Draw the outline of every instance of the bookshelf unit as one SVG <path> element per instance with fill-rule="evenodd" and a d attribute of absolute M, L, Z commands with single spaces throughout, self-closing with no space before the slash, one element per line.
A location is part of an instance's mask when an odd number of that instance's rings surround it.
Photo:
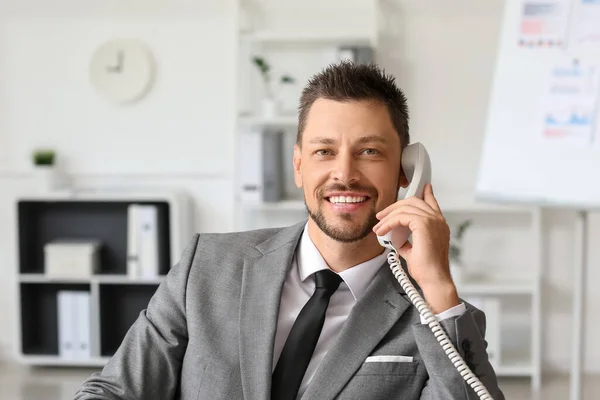
<path fill-rule="evenodd" d="M 102 367 L 114 353 L 132 324 L 147 304 L 173 264 L 177 262 L 186 243 L 191 237 L 191 201 L 184 193 L 171 190 L 159 191 L 93 191 L 63 194 L 33 195 L 19 198 L 16 203 L 18 249 L 18 303 L 18 357 L 23 364 L 46 366 L 73 366 Z M 155 205 L 157 209 L 159 276 L 152 278 L 130 278 L 127 274 L 127 209 L 130 204 L 142 204 Z M 44 244 L 54 239 L 67 239 L 72 240 L 89 239 L 100 240 L 102 245 L 99 255 L 99 269 L 89 277 L 54 277 L 46 275 L 44 269 Z M 59 320 L 58 293 L 64 290 L 89 293 L 90 302 L 89 317 L 89 331 L 90 357 L 62 357 L 59 350 Z"/>
<path fill-rule="evenodd" d="M 458 294 L 468 301 L 474 298 L 489 298 L 498 299 L 500 306 L 499 314 L 500 362 L 492 362 L 498 377 L 517 377 L 530 378 L 532 390 L 536 392 L 540 390 L 542 374 L 541 364 L 542 284 L 543 213 L 541 208 L 533 206 L 520 206 L 480 203 L 463 198 L 455 200 L 440 198 L 439 202 L 443 213 L 451 226 L 461 220 L 470 219 L 490 231 L 495 230 L 494 241 L 503 238 L 508 242 L 508 238 L 512 235 L 519 239 L 513 239 L 506 251 L 510 251 L 515 247 L 527 248 L 524 253 L 515 252 L 525 257 L 527 261 L 520 262 L 521 267 L 504 268 L 494 260 L 494 254 L 490 254 L 486 257 L 485 266 L 471 265 L 475 275 L 460 280 L 457 284 Z M 476 248 L 480 243 L 470 243 L 471 248 Z M 486 246 L 495 247 L 489 242 Z M 480 249 L 479 254 L 486 253 Z"/>

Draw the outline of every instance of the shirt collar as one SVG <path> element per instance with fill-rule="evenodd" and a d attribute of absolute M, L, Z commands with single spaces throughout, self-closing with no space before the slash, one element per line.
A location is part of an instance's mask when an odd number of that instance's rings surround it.
<path fill-rule="evenodd" d="M 349 288 L 355 299 L 358 300 L 364 293 L 379 269 L 386 260 L 389 249 L 383 249 L 382 253 L 371 259 L 347 269 L 338 274 L 343 280 Z M 316 247 L 308 234 L 308 224 L 306 224 L 300 240 L 299 250 L 297 256 L 297 261 L 300 279 L 304 282 L 309 277 L 316 272 L 325 269 L 329 269 L 329 267 Z"/>

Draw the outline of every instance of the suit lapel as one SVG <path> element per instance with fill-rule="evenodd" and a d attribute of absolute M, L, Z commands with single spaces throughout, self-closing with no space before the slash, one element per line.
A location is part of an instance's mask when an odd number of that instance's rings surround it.
<path fill-rule="evenodd" d="M 386 262 L 379 271 L 363 297 L 355 304 L 334 344 L 325 357 L 315 374 L 302 399 L 311 399 L 326 400 L 333 399 L 342 389 L 359 368 L 372 351 L 394 325 L 411 303 L 401 296 L 402 291 L 391 272 Z"/>
<path fill-rule="evenodd" d="M 244 263 L 241 295 L 239 336 L 240 340 L 240 356 L 241 374 L 244 398 L 266 400 L 270 398 L 270 386 L 272 371 L 273 348 L 282 288 L 305 223 L 304 222 L 283 230 L 257 247 L 261 254 L 257 256 L 247 258 Z"/>

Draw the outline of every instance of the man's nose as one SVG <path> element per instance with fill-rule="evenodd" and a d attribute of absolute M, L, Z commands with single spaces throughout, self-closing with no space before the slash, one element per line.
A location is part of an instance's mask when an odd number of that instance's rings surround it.
<path fill-rule="evenodd" d="M 355 162 L 354 158 L 348 155 L 341 155 L 337 157 L 333 173 L 333 178 L 337 181 L 343 183 L 350 183 L 355 182 L 359 180 L 360 173 Z"/>

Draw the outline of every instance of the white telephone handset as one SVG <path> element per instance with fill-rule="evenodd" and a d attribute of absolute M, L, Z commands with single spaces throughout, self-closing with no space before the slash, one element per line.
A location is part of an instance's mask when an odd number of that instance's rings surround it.
<path fill-rule="evenodd" d="M 399 262 L 397 251 L 408 239 L 411 233 L 407 227 L 399 227 L 382 236 L 378 236 L 378 240 L 381 245 L 390 249 L 388 260 L 391 270 L 411 301 L 416 307 L 425 320 L 449 358 L 464 379 L 473 389 L 480 398 L 487 400 L 492 398 L 488 391 L 466 364 L 435 317 L 429 309 L 425 301 L 414 287 Z M 402 167 L 406 177 L 410 182 L 404 198 L 416 196 L 422 199 L 425 185 L 431 182 L 431 164 L 429 156 L 423 144 L 417 142 L 407 146 L 402 153 Z"/>
<path fill-rule="evenodd" d="M 431 164 L 429 156 L 423 144 L 418 142 L 407 146 L 402 153 L 402 167 L 406 177 L 410 183 L 404 198 L 415 196 L 422 199 L 425 185 L 431 182 Z M 388 247 L 384 242 L 392 242 L 395 247 L 400 248 L 408 239 L 411 233 L 408 227 L 401 227 L 389 232 L 385 235 L 377 237 L 380 243 L 383 247 Z"/>

